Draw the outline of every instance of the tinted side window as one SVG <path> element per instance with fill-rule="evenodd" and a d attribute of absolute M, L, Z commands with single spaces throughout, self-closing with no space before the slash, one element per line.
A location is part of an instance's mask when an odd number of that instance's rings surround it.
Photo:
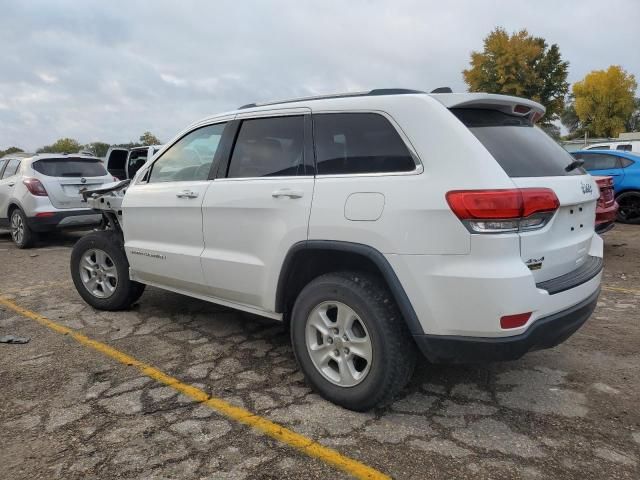
<path fill-rule="evenodd" d="M 616 148 L 616 150 L 625 151 L 631 151 L 632 149 L 632 145 L 630 144 L 624 144 L 622 145 L 618 145 Z"/>
<path fill-rule="evenodd" d="M 20 164 L 20 160 L 12 159 L 10 159 L 7 163 L 7 164 L 2 176 L 3 179 L 10 177 L 16 174 L 17 171 Z"/>
<path fill-rule="evenodd" d="M 630 159 L 626 158 L 620 158 L 622 168 L 625 168 L 635 163 L 634 162 L 634 161 Z"/>
<path fill-rule="evenodd" d="M 372 113 L 338 113 L 334 114 L 314 114 L 314 139 L 318 174 L 350 174 L 403 172 L 416 170 L 416 163 L 396 130 L 384 116 Z"/>
<path fill-rule="evenodd" d="M 583 168 L 587 170 L 603 170 L 608 169 L 619 168 L 618 159 L 619 158 L 612 155 L 602 154 L 597 154 L 584 154 L 582 158 L 584 162 Z"/>
<path fill-rule="evenodd" d="M 217 124 L 200 128 L 187 134 L 166 151 L 154 162 L 149 179 L 149 183 L 204 180 L 208 179 L 211 166 L 226 124 Z"/>
<path fill-rule="evenodd" d="M 602 146 L 592 146 L 587 148 L 587 150 L 609 150 L 610 148 L 610 146 L 606 145 Z"/>
<path fill-rule="evenodd" d="M 244 120 L 241 125 L 231 158 L 227 177 L 232 178 L 243 178 L 273 176 L 293 176 L 303 174 L 304 128 L 304 116 L 279 117 Z"/>

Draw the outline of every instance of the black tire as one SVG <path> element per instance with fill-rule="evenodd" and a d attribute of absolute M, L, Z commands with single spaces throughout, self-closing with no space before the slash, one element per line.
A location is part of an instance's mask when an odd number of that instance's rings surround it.
<path fill-rule="evenodd" d="M 621 223 L 630 224 L 640 224 L 640 192 L 636 191 L 631 191 L 629 192 L 624 192 L 617 196 L 615 200 L 619 203 L 619 208 L 617 216 L 617 221 Z"/>
<path fill-rule="evenodd" d="M 10 222 L 10 226 L 11 236 L 14 243 L 19 249 L 24 249 L 31 248 L 34 244 L 37 238 L 36 233 L 32 231 L 28 225 L 26 216 L 21 209 L 16 207 L 11 212 L 9 220 Z M 14 229 L 14 220 L 20 224 L 20 234 Z"/>
<path fill-rule="evenodd" d="M 71 256 L 70 267 L 72 279 L 77 290 L 86 303 L 99 310 L 115 311 L 127 309 L 140 298 L 145 288 L 144 284 L 130 280 L 129 275 L 129 266 L 121 236 L 116 232 L 108 230 L 104 231 L 95 231 L 81 238 L 74 246 Z M 106 298 L 101 298 L 93 294 L 85 285 L 81 277 L 81 263 L 85 255 L 92 250 L 100 250 L 106 253 L 110 259 L 117 273 L 117 281 L 113 293 Z"/>
<path fill-rule="evenodd" d="M 416 347 L 397 306 L 391 294 L 384 284 L 376 277 L 368 274 L 353 272 L 337 272 L 323 275 L 313 280 L 304 288 L 296 299 L 291 318 L 291 338 L 294 352 L 299 365 L 311 387 L 327 400 L 351 410 L 364 411 L 389 403 L 411 378 L 416 363 Z M 316 368 L 307 348 L 306 337 L 307 320 L 312 311 L 324 302 L 339 302 L 346 305 L 354 311 L 366 328 L 372 348 L 371 364 L 365 378 L 353 386 L 342 386 L 332 383 Z"/>

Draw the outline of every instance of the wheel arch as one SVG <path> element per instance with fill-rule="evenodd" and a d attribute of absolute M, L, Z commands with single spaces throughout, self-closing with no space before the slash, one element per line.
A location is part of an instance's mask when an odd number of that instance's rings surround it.
<path fill-rule="evenodd" d="M 615 193 L 615 198 L 616 198 L 623 194 L 628 193 L 636 193 L 640 194 L 640 187 L 638 188 L 627 187 L 622 190 L 618 191 L 620 192 Z"/>
<path fill-rule="evenodd" d="M 24 210 L 20 204 L 15 200 L 12 200 L 8 203 L 7 208 L 7 219 L 10 219 L 10 217 L 12 213 L 15 209 L 18 209 L 24 212 Z"/>
<path fill-rule="evenodd" d="M 282 265 L 276 289 L 275 311 L 283 314 L 285 321 L 289 321 L 289 314 L 296 297 L 305 285 L 314 278 L 331 271 L 350 270 L 359 270 L 379 275 L 388 287 L 396 302 L 401 312 L 409 330 L 413 334 L 425 334 L 413 307 L 393 268 L 381 252 L 370 246 L 362 244 L 342 241 L 324 240 L 309 240 L 300 242 L 292 246 L 288 252 Z"/>

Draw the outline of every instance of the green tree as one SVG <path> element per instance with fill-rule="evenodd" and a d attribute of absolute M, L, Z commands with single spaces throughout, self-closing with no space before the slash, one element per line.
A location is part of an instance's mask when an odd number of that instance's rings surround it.
<path fill-rule="evenodd" d="M 625 130 L 637 107 L 635 97 L 637 85 L 634 75 L 628 73 L 618 65 L 612 65 L 606 70 L 598 70 L 588 73 L 583 80 L 575 83 L 572 88 L 572 92 L 575 99 L 574 103 L 576 114 L 584 130 L 593 136 L 614 137 Z"/>
<path fill-rule="evenodd" d="M 150 132 L 146 130 L 139 138 L 139 140 L 143 146 L 148 146 L 161 144 L 162 142 L 154 135 Z"/>
<path fill-rule="evenodd" d="M 51 145 L 42 147 L 35 152 L 37 153 L 76 153 L 82 148 L 80 143 L 77 140 L 69 138 L 63 138 L 59 139 Z"/>
<path fill-rule="evenodd" d="M 88 150 L 92 152 L 96 157 L 105 157 L 108 150 L 110 146 L 110 144 L 102 142 L 91 142 L 93 143 L 86 144 L 83 148 Z"/>
<path fill-rule="evenodd" d="M 13 147 L 10 147 L 5 150 L 0 150 L 0 157 L 2 157 L 9 154 L 22 152 L 25 151 L 15 146 L 11 146 Z"/>
<path fill-rule="evenodd" d="M 547 125 L 558 118 L 564 107 L 564 100 L 569 88 L 567 77 L 569 62 L 563 61 L 557 43 L 549 46 L 543 38 L 530 36 L 526 29 L 509 35 L 503 28 L 497 28 L 484 39 L 484 49 L 480 52 L 474 50 L 471 54 L 470 67 L 462 72 L 470 92 L 483 92 L 513 95 L 533 99 L 546 107 L 546 114 L 541 123 Z"/>

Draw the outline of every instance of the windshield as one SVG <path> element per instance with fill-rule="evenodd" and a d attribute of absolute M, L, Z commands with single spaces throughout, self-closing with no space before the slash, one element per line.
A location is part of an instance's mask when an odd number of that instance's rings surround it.
<path fill-rule="evenodd" d="M 496 110 L 459 108 L 451 110 L 469 129 L 492 155 L 510 177 L 538 177 L 553 176 L 582 175 L 586 173 L 584 169 L 577 167 L 567 173 L 566 168 L 575 159 L 541 129 L 535 126 L 525 117 L 510 115 Z"/>
<path fill-rule="evenodd" d="M 98 177 L 108 175 L 101 161 L 98 159 L 62 158 L 41 159 L 32 164 L 32 168 L 39 173 L 46 176 L 57 177 Z"/>

